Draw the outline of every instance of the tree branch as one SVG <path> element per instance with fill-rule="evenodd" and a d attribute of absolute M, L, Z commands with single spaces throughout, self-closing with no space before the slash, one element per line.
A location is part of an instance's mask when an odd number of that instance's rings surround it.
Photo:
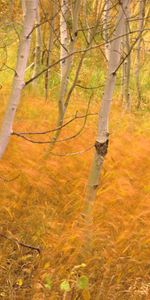
<path fill-rule="evenodd" d="M 26 244 L 17 240 L 18 239 L 12 238 L 11 238 L 7 236 L 4 234 L 0 233 L 0 237 L 4 238 L 12 242 L 16 243 L 21 246 L 26 248 L 30 248 L 29 249 L 37 251 L 40 255 L 41 253 L 41 252 L 40 248 L 32 246 L 33 245 Z"/>

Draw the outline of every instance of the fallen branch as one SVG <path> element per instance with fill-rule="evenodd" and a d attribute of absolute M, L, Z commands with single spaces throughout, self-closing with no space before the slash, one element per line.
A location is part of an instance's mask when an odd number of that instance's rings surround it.
<path fill-rule="evenodd" d="M 26 244 L 17 240 L 18 239 L 12 238 L 11 238 L 7 236 L 4 234 L 0 233 L 0 237 L 1 237 L 10 241 L 16 243 L 21 246 L 29 249 L 37 251 L 40 255 L 41 254 L 41 250 L 37 247 L 35 247 L 31 245 Z"/>

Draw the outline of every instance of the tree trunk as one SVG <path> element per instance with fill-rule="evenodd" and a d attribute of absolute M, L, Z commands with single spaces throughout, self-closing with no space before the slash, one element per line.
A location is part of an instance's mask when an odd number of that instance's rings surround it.
<path fill-rule="evenodd" d="M 60 89 L 58 105 L 59 112 L 58 113 L 57 127 L 61 127 L 63 124 L 64 117 L 68 106 L 68 100 L 65 104 L 65 97 L 67 89 L 68 81 L 71 69 L 73 57 L 71 56 L 64 60 L 63 62 L 61 70 L 61 78 Z M 74 52 L 75 44 L 77 38 L 78 32 L 78 19 L 79 15 L 80 5 L 81 0 L 76 0 L 73 10 L 73 11 L 72 32 L 69 46 L 68 47 L 68 54 L 70 54 Z M 60 134 L 61 130 L 62 129 L 58 130 L 57 130 L 53 137 L 53 142 L 51 145 L 50 149 L 52 149 Z M 66 51 L 65 51 L 64 47 L 60 47 L 63 48 L 61 51 L 61 57 L 65 57 L 62 55 L 63 52 L 63 55 L 66 55 Z M 65 37 L 64 40 L 65 41 L 66 41 Z"/>
<path fill-rule="evenodd" d="M 55 2 L 53 3 L 51 19 L 49 29 L 49 41 L 48 46 L 47 63 L 47 67 L 49 67 L 51 59 L 51 55 L 53 46 L 54 30 L 55 30 L 54 27 L 54 22 L 55 24 L 54 20 L 56 11 L 56 4 Z M 50 70 L 48 69 L 45 74 L 45 98 L 47 102 L 48 96 L 48 86 L 50 78 Z"/>
<path fill-rule="evenodd" d="M 101 10 L 103 6 L 103 2 L 98 0 L 96 0 L 93 2 L 94 14 L 95 12 L 96 22 L 98 20 L 100 13 Z"/>
<path fill-rule="evenodd" d="M 105 0 L 105 3 L 103 17 L 103 36 L 105 43 L 105 54 L 107 61 L 109 61 L 110 51 L 109 33 L 109 21 L 110 5 L 110 0 Z"/>
<path fill-rule="evenodd" d="M 33 28 L 35 19 L 38 2 L 37 0 L 27 0 L 25 1 L 26 7 L 26 14 L 24 18 L 24 21 L 23 28 L 19 44 L 17 62 L 15 70 L 15 74 L 13 79 L 12 88 L 7 109 L 4 117 L 0 134 L 0 157 L 1 159 L 3 155 L 7 146 L 12 130 L 13 121 L 15 116 L 16 110 L 19 104 L 20 99 L 21 91 L 24 86 L 24 76 L 27 63 L 28 55 L 29 55 L 30 43 L 31 36 L 30 34 Z"/>
<path fill-rule="evenodd" d="M 123 97 L 125 101 L 125 107 L 126 111 L 130 111 L 131 109 L 130 89 L 130 74 L 131 60 L 131 56 L 129 55 L 127 57 L 124 62 L 123 67 Z M 123 39 L 124 53 L 125 51 L 124 55 L 127 55 L 127 53 L 129 53 L 130 47 L 130 43 L 129 30 L 130 32 L 129 23 L 130 13 L 129 6 L 125 7 L 125 18 L 124 31 L 125 37 L 124 35 Z"/>
<path fill-rule="evenodd" d="M 139 0 L 139 31 L 141 34 L 141 35 L 138 41 L 137 45 L 136 64 L 136 69 L 135 73 L 136 79 L 137 95 L 138 100 L 137 104 L 137 108 L 139 109 L 141 105 L 141 98 L 142 98 L 141 94 L 140 77 L 140 57 L 141 47 L 142 37 L 142 33 L 144 25 L 145 8 L 145 0 Z"/>
<path fill-rule="evenodd" d="M 60 59 L 63 59 L 63 57 L 67 56 L 68 50 L 67 51 L 68 43 L 68 39 L 67 24 L 68 6 L 68 0 L 62 0 L 61 3 L 60 23 L 60 43 L 61 41 L 60 50 Z M 66 66 L 66 59 L 65 59 L 60 62 L 61 67 L 61 81 L 64 78 Z"/>
<path fill-rule="evenodd" d="M 41 62 L 42 45 L 42 36 L 40 24 L 40 16 L 39 9 L 37 9 L 36 12 L 36 39 L 35 54 L 34 65 L 33 74 L 33 78 L 40 72 Z M 33 85 L 35 86 L 37 84 L 38 80 L 37 79 L 33 81 Z"/>
<path fill-rule="evenodd" d="M 108 71 L 106 83 L 102 100 L 101 107 L 99 114 L 98 127 L 98 134 L 95 145 L 95 154 L 92 165 L 88 181 L 87 189 L 84 206 L 83 213 L 83 220 L 84 224 L 83 228 L 84 232 L 84 245 L 83 245 L 85 253 L 88 253 L 92 248 L 91 243 L 92 245 L 92 235 L 91 226 L 93 222 L 93 206 L 96 195 L 96 192 L 98 187 L 104 159 L 107 152 L 108 145 L 109 141 L 109 127 L 108 129 L 109 121 L 109 115 L 112 98 L 115 85 L 116 78 L 116 74 L 115 70 L 116 70 L 119 64 L 121 55 L 120 54 L 120 49 L 123 31 L 125 8 L 128 4 L 130 0 L 125 0 L 120 7 L 118 18 L 112 40 L 110 43 L 110 54 L 108 66 Z"/>

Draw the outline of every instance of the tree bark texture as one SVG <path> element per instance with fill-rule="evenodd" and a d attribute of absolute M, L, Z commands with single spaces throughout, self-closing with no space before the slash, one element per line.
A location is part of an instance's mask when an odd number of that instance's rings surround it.
<path fill-rule="evenodd" d="M 7 109 L 3 120 L 0 135 L 0 157 L 1 159 L 3 155 L 7 146 L 12 130 L 13 123 L 16 111 L 20 101 L 20 97 L 22 89 L 24 86 L 24 76 L 28 58 L 30 48 L 31 32 L 33 28 L 36 15 L 37 5 L 38 7 L 38 1 L 36 0 L 27 0 L 25 1 L 26 7 L 26 15 L 25 13 L 23 28 L 19 44 L 17 61 L 15 70 L 15 74 L 13 79 L 12 88 L 9 100 Z"/>

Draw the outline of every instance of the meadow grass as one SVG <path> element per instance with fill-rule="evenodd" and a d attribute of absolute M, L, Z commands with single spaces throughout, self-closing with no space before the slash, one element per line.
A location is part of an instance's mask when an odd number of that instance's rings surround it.
<path fill-rule="evenodd" d="M 61 157 L 49 155 L 49 158 L 45 160 L 44 154 L 48 146 L 31 144 L 16 137 L 11 137 L 11 140 L 0 166 L 1 204 L 0 216 L 1 220 L 1 229 L 7 236 L 41 248 L 41 256 L 35 251 L 24 248 L 15 243 L 1 238 L 0 243 L 1 268 L 0 293 L 4 299 L 55 299 L 62 299 L 63 293 L 60 289 L 61 281 L 68 278 L 73 268 L 80 263 L 80 253 L 82 242 L 82 229 L 77 225 L 82 209 L 89 168 L 93 154 L 93 149 L 81 156 Z M 89 278 L 88 299 L 114 299 L 118 300 L 135 299 L 149 299 L 150 284 L 149 275 L 149 258 L 150 252 L 149 245 L 150 241 L 149 232 L 150 211 L 149 206 L 149 172 L 150 162 L 148 153 L 150 144 L 148 112 L 125 114 L 120 118 L 122 110 L 115 100 L 112 108 L 111 121 L 110 149 L 104 165 L 101 184 L 97 197 L 94 210 L 94 253 L 84 262 L 86 266 L 80 270 L 78 276 L 84 275 Z M 56 116 L 56 105 L 54 101 L 46 103 L 43 98 L 30 98 L 25 91 L 16 116 L 14 127 L 14 131 L 42 130 L 54 127 Z M 57 144 L 54 153 L 69 153 L 81 150 L 90 144 L 94 143 L 97 125 L 97 117 L 90 117 L 81 136 L 73 141 Z M 76 107 L 82 114 L 86 107 L 86 100 L 80 98 L 74 99 L 68 112 L 68 116 L 73 114 Z M 63 131 L 61 137 L 69 136 L 81 127 L 82 121 L 77 121 Z M 91 111 L 97 111 L 99 103 L 94 99 L 91 105 Z M 84 299 L 80 289 L 76 288 L 74 293 Z M 47 279 L 52 283 L 48 288 Z M 8 181 L 16 177 L 16 180 Z"/>

